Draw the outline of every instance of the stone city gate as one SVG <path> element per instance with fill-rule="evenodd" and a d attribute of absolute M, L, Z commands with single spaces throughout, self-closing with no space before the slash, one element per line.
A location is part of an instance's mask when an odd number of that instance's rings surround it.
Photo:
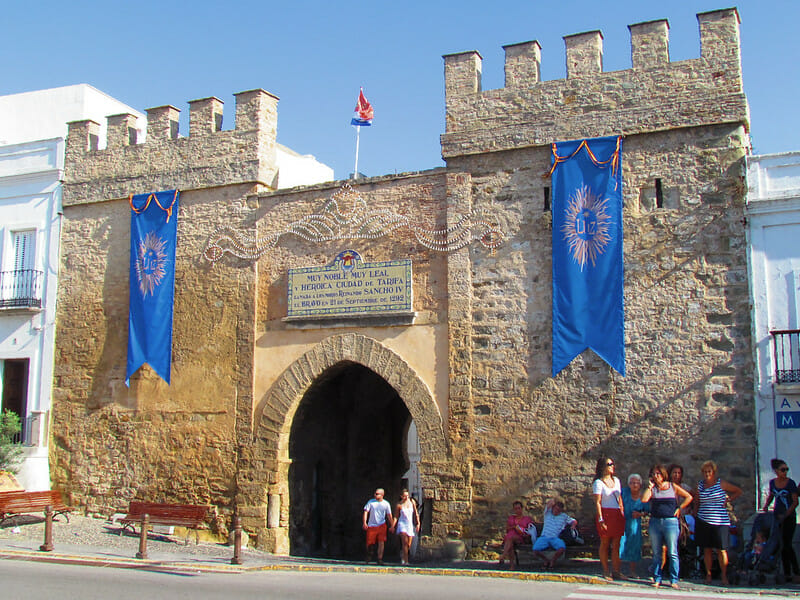
<path fill-rule="evenodd" d="M 430 390 L 404 359 L 378 341 L 359 334 L 346 334 L 327 337 L 286 369 L 256 408 L 253 443 L 241 450 L 237 507 L 247 529 L 258 533 L 258 545 L 275 553 L 312 554 L 343 556 L 361 552 L 361 508 L 376 486 L 386 487 L 387 499 L 393 501 L 400 489 L 402 475 L 408 467 L 404 441 L 412 418 L 417 428 L 421 451 L 420 468 L 426 497 L 434 497 L 449 458 L 442 417 Z"/>

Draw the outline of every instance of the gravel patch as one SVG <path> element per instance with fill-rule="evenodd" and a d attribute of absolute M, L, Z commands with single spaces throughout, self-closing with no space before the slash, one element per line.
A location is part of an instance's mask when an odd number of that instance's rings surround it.
<path fill-rule="evenodd" d="M 70 514 L 68 522 L 65 515 L 57 517 L 53 524 L 53 542 L 56 549 L 61 545 L 86 547 L 87 551 L 104 551 L 110 554 L 131 557 L 138 551 L 139 542 L 138 527 L 135 535 L 128 528 L 120 536 L 121 525 L 106 518 Z M 224 544 L 201 541 L 196 545 L 194 532 L 190 531 L 187 546 L 183 535 L 169 535 L 151 532 L 148 536 L 148 553 L 158 554 L 167 553 L 216 558 L 231 558 L 234 547 Z M 44 543 L 44 518 L 31 515 L 21 515 L 5 520 L 0 527 L 0 544 L 7 546 L 15 542 L 36 543 Z M 243 548 L 241 553 L 267 560 L 272 555 L 252 549 Z"/>

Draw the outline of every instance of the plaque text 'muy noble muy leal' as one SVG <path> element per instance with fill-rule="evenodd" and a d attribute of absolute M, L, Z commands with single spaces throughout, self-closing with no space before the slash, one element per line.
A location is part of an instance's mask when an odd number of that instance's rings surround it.
<path fill-rule="evenodd" d="M 412 263 L 411 259 L 370 263 L 363 262 L 360 255 L 351 249 L 338 254 L 330 265 L 292 269 L 288 273 L 288 317 L 349 315 L 408 312 L 412 312 Z"/>

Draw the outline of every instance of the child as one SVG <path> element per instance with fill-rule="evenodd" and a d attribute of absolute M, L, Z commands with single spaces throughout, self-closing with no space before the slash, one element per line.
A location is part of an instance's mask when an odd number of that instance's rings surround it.
<path fill-rule="evenodd" d="M 564 512 L 564 505 L 562 501 L 555 499 L 549 499 L 545 508 L 542 532 L 533 545 L 533 556 L 542 560 L 544 568 L 552 568 L 565 551 L 566 543 L 558 537 L 567 525 L 574 529 L 577 527 L 577 521 Z M 549 561 L 543 552 L 548 549 L 556 550 L 553 556 Z"/>
<path fill-rule="evenodd" d="M 762 551 L 769 535 L 769 530 L 760 530 L 756 532 L 753 542 L 752 549 L 746 552 L 744 556 L 745 565 L 749 567 L 754 566 Z"/>

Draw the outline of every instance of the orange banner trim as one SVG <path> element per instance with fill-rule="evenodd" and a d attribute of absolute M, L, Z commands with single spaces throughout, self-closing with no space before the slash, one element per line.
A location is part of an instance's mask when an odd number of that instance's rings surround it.
<path fill-rule="evenodd" d="M 133 203 L 134 194 L 130 194 L 128 199 L 132 211 L 137 214 L 140 214 L 146 211 L 151 201 L 155 201 L 159 208 L 167 213 L 167 217 L 166 222 L 168 223 L 173 211 L 173 208 L 178 196 L 178 191 L 176 188 L 172 203 L 165 209 L 160 203 L 155 193 L 149 194 L 143 208 L 137 209 Z"/>
<path fill-rule="evenodd" d="M 582 148 L 586 148 L 587 153 L 593 163 L 597 166 L 601 168 L 611 164 L 612 174 L 616 176 L 619 166 L 620 145 L 622 138 L 621 134 L 617 138 L 616 149 L 610 158 L 605 161 L 599 161 L 590 148 L 586 139 L 584 139 L 574 152 L 567 156 L 560 156 L 557 152 L 557 145 L 554 141 L 551 146 L 552 155 L 554 158 L 553 164 L 545 177 L 551 176 L 557 165 L 574 157 Z"/>

